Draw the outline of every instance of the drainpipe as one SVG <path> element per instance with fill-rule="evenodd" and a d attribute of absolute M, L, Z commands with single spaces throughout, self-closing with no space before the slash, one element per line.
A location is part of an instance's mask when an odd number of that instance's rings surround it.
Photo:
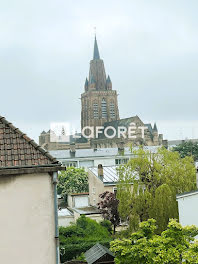
<path fill-rule="evenodd" d="M 56 264 L 60 264 L 59 245 L 59 237 L 58 220 L 58 210 L 57 193 L 57 186 L 58 178 L 58 174 L 57 172 L 53 172 L 53 178 L 54 194 L 54 209 L 55 225 L 55 234 L 56 250 Z"/>

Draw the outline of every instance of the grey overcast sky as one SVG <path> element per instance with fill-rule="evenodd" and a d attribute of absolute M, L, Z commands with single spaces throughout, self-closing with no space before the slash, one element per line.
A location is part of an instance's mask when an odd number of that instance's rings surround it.
<path fill-rule="evenodd" d="M 97 27 L 97 36 L 100 54 L 105 63 L 106 73 L 110 75 L 114 88 L 118 91 L 119 95 L 118 99 L 121 118 L 137 115 L 146 123 L 157 121 L 159 132 L 164 134 L 164 138 L 172 139 L 187 138 L 198 138 L 198 12 L 198 0 L 192 0 L 90 0 L 5 0 L 1 0 L 0 17 L 0 84 L 1 94 L 0 115 L 4 116 L 22 130 L 37 141 L 40 133 L 43 129 L 48 130 L 51 122 L 72 122 L 80 128 L 80 95 L 83 91 L 84 82 L 89 70 L 89 62 L 93 55 L 94 27 Z"/>

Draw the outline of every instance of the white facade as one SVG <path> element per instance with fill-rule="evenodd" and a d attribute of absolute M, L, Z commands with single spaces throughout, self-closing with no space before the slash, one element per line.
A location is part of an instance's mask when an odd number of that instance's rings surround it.
<path fill-rule="evenodd" d="M 1 175 L 0 180 L 0 206 L 1 210 L 0 223 L 0 232 L 1 236 L 0 243 L 0 263 L 5 264 L 9 264 L 13 263 L 18 264 L 56 264 L 55 226 L 54 219 L 54 205 L 52 177 L 47 173 L 36 173 L 34 174 L 26 174 L 13 176 L 7 175 L 5 176 Z"/>
<path fill-rule="evenodd" d="M 198 226 L 198 212 L 197 208 L 198 202 L 198 190 L 192 192 L 181 194 L 182 195 L 177 195 L 178 206 L 179 210 L 179 219 L 180 223 L 184 226 L 189 225 L 194 225 Z"/>
<path fill-rule="evenodd" d="M 64 166 L 69 167 L 83 167 L 85 168 L 96 167 L 100 164 L 102 164 L 103 168 L 105 166 L 112 166 L 119 165 L 125 163 L 127 163 L 128 160 L 133 157 L 133 155 L 129 147 L 125 147 L 124 150 L 124 154 L 119 153 L 119 152 L 118 148 L 104 148 L 93 150 L 95 149 L 76 149 L 74 153 L 72 155 L 70 150 L 58 150 L 50 151 L 51 156 L 52 155 L 64 165 Z M 161 146 L 145 146 L 144 149 L 153 152 L 153 153 L 157 151 L 157 149 Z"/>
<path fill-rule="evenodd" d="M 68 206 L 71 208 L 78 208 L 85 207 L 89 206 L 89 193 L 83 193 L 85 194 L 81 193 L 83 194 L 74 194 L 68 195 Z"/>
<path fill-rule="evenodd" d="M 58 222 L 59 226 L 61 226 L 65 227 L 69 226 L 73 223 L 75 222 L 74 215 L 66 208 L 59 210 L 58 213 Z"/>

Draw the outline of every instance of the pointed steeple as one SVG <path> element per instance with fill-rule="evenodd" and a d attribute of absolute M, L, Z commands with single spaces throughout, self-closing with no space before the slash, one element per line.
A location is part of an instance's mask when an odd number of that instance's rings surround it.
<path fill-rule="evenodd" d="M 91 89 L 95 89 L 96 87 L 96 82 L 93 76 L 91 76 L 90 81 L 89 89 L 90 88 Z"/>
<path fill-rule="evenodd" d="M 98 46 L 96 37 L 95 35 L 94 49 L 93 60 L 99 60 L 100 58 Z"/>
<path fill-rule="evenodd" d="M 103 60 L 100 59 L 100 57 L 97 42 L 96 37 L 95 35 L 94 51 L 93 58 L 90 62 L 89 79 L 88 91 L 91 87 L 91 89 L 102 90 L 106 90 L 106 85 L 107 87 L 106 80 L 106 76 L 104 64 Z"/>
<path fill-rule="evenodd" d="M 88 80 L 86 76 L 85 85 L 86 87 L 88 84 Z"/>
<path fill-rule="evenodd" d="M 157 132 L 158 131 L 156 123 L 154 123 L 154 125 L 153 130 Z"/>
<path fill-rule="evenodd" d="M 109 74 L 106 81 L 106 84 L 107 90 L 112 90 L 112 84 Z"/>
<path fill-rule="evenodd" d="M 86 92 L 88 89 L 88 79 L 86 78 L 84 87 Z"/>
<path fill-rule="evenodd" d="M 106 81 L 107 83 L 111 83 L 111 80 L 109 74 Z"/>

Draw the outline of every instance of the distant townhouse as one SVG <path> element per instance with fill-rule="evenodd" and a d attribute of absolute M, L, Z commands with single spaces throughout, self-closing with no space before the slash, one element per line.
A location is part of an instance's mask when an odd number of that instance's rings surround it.
<path fill-rule="evenodd" d="M 111 193 L 116 193 L 117 191 L 117 187 L 116 187 L 118 180 L 118 174 L 116 168 L 116 166 L 111 166 L 103 167 L 101 164 L 97 167 L 89 168 L 88 171 L 89 191 L 89 195 L 90 205 L 94 206 L 98 205 L 97 204 L 100 200 L 99 195 L 106 191 L 113 192 Z"/>
<path fill-rule="evenodd" d="M 85 168 L 96 167 L 100 164 L 102 164 L 102 166 L 115 166 L 127 163 L 129 159 L 133 157 L 130 147 L 111 148 L 89 149 L 76 149 L 74 144 L 69 150 L 58 150 L 50 151 L 49 153 L 62 163 L 64 166 L 69 167 L 73 166 L 74 167 L 83 167 Z M 153 153 L 157 151 L 157 149 L 161 146 L 145 146 L 144 149 L 153 152 Z M 133 148 L 137 150 L 138 147 Z"/>

